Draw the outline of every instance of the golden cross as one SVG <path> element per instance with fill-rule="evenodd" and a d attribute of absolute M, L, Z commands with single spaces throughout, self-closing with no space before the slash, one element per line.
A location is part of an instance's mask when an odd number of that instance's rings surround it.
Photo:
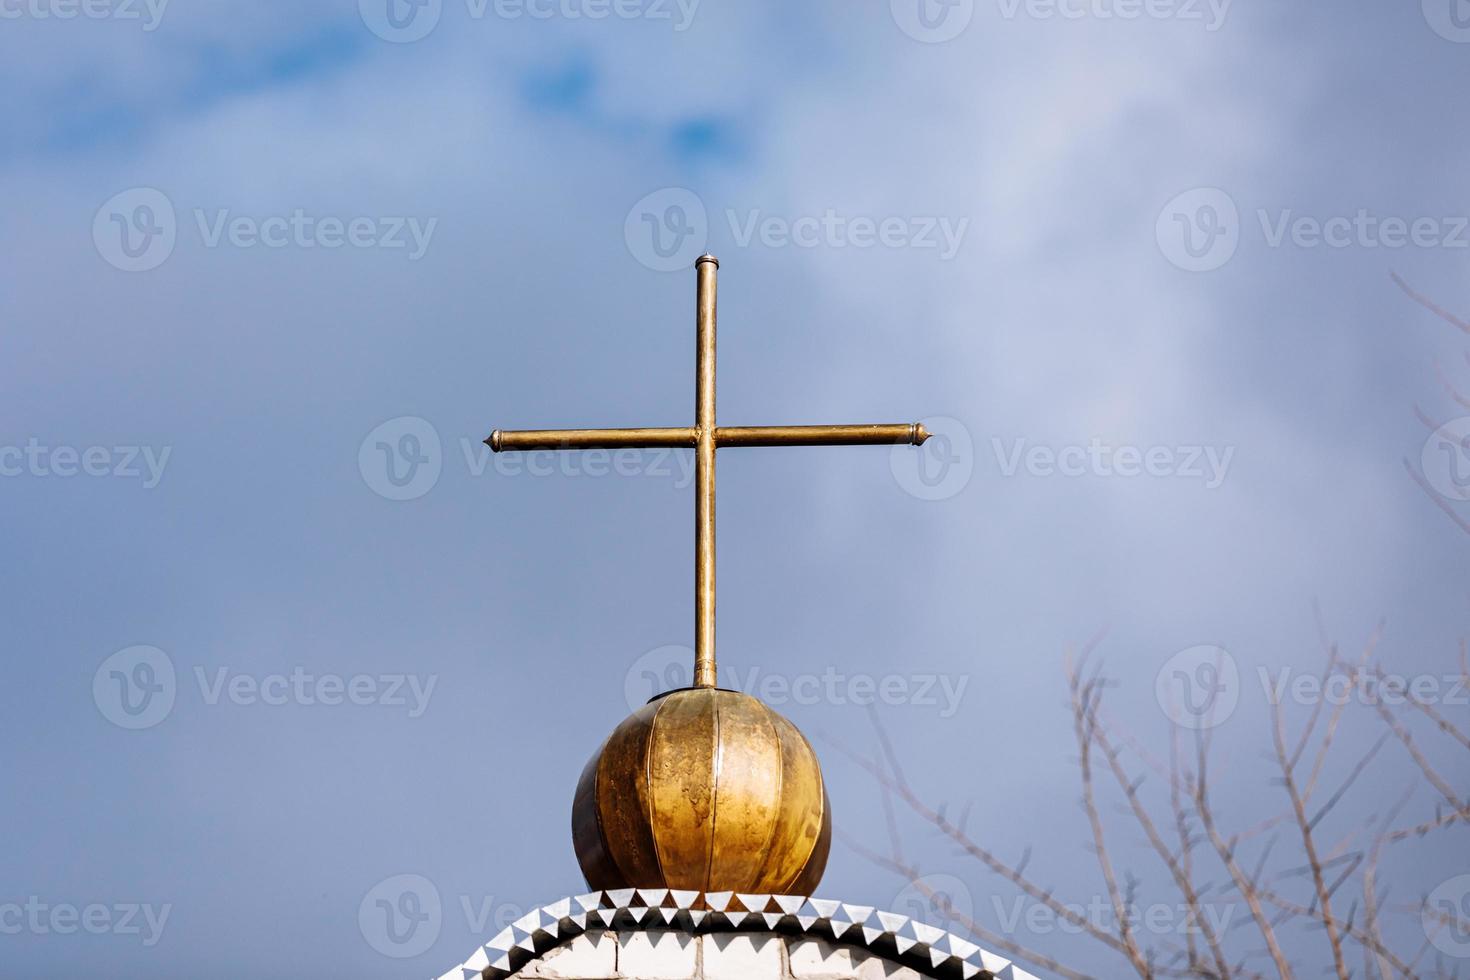
<path fill-rule="evenodd" d="M 696 260 L 697 383 L 696 423 L 693 427 L 657 428 L 495 431 L 485 441 L 496 454 L 503 451 L 608 449 L 613 448 L 692 448 L 696 450 L 695 687 L 716 687 L 715 638 L 715 461 L 718 448 L 887 444 L 921 446 L 930 436 L 922 424 L 830 425 L 734 427 L 716 425 L 716 320 L 718 260 L 708 253 Z"/>

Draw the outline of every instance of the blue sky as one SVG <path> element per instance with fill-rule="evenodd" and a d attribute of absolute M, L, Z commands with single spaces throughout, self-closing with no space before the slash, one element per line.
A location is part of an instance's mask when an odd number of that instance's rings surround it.
<path fill-rule="evenodd" d="M 1225 648 L 1237 670 L 1216 778 L 1225 819 L 1240 828 L 1279 811 L 1262 677 L 1311 674 L 1322 660 L 1313 606 L 1343 650 L 1358 650 L 1382 619 L 1384 667 L 1412 677 L 1449 677 L 1466 629 L 1470 561 L 1460 407 L 1436 377 L 1470 391 L 1463 333 L 1407 296 L 1390 274 L 1462 317 L 1470 308 L 1465 129 L 1452 108 L 1467 79 L 1470 39 L 1449 5 L 1160 4 L 1130 19 L 1118 3 L 913 2 L 539 4 L 323 0 L 101 5 L 108 17 L 63 19 L 64 0 L 27 0 L 0 24 L 0 165 L 7 193 L 0 382 L 0 593 L 7 629 L 0 928 L 40 903 L 39 922 L 0 934 L 7 976 L 184 977 L 212 967 L 264 975 L 438 976 L 497 928 L 495 919 L 582 890 L 566 824 L 580 766 L 690 638 L 692 500 L 681 460 L 643 455 L 590 468 L 482 455 L 491 427 L 688 424 L 693 408 L 692 258 L 705 246 L 721 257 L 720 419 L 733 424 L 931 420 L 943 435 L 921 455 L 876 449 L 725 452 L 720 463 L 720 663 L 801 726 L 822 755 L 840 834 L 873 847 L 887 838 L 873 783 L 838 750 L 873 750 L 865 684 L 890 685 L 876 709 L 925 798 L 974 802 L 973 833 L 1084 905 L 1104 887 L 1085 845 L 1063 662 L 1099 630 L 1111 714 L 1144 746 L 1167 747 L 1172 721 L 1155 689 L 1199 648 Z M 978 918 L 1085 971 L 1118 976 L 1122 962 L 1072 934 L 1007 922 L 1014 895 L 917 824 L 904 825 L 911 859 L 964 887 Z M 1394 894 L 1406 903 L 1465 873 L 1463 831 L 1409 846 L 1396 856 Z M 881 907 L 902 904 L 904 884 L 839 843 L 820 892 Z M 1333 814 L 1346 835 L 1413 779 L 1407 755 L 1388 746 L 1368 787 Z M 377 914 L 409 893 L 440 902 L 430 925 L 398 943 Z M 1383 730 L 1372 710 L 1353 705 L 1332 774 Z M 1161 897 L 1164 871 L 1121 823 L 1117 857 Z M 94 911 L 98 934 L 50 928 L 54 907 Z M 1313 965 L 1320 940 L 1298 928 L 1288 941 Z M 1439 764 L 1463 785 L 1466 763 L 1447 754 Z M 1412 915 L 1397 939 L 1423 944 Z M 1425 792 L 1403 819 L 1433 811 Z"/>

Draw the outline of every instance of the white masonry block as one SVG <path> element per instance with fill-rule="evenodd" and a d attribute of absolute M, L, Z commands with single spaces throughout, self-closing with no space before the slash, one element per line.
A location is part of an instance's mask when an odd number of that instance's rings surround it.
<path fill-rule="evenodd" d="M 924 980 L 921 974 L 863 950 L 844 946 L 836 946 L 821 940 L 787 940 L 790 975 L 797 980 Z"/>
<path fill-rule="evenodd" d="M 782 980 L 784 973 L 782 960 L 783 944 L 780 938 L 772 935 L 712 934 L 703 937 L 703 980 Z"/>
<path fill-rule="evenodd" d="M 550 951 L 542 958 L 531 963 L 520 975 L 541 980 L 610 980 L 617 977 L 617 938 L 600 930 L 577 936 L 569 943 Z"/>
<path fill-rule="evenodd" d="M 850 980 L 857 976 L 858 964 L 861 954 L 848 947 L 837 947 L 823 941 L 813 940 L 788 941 L 790 975 L 799 980 Z"/>
<path fill-rule="evenodd" d="M 697 973 L 698 938 L 687 933 L 653 929 L 618 934 L 618 973 L 629 980 L 691 980 Z"/>

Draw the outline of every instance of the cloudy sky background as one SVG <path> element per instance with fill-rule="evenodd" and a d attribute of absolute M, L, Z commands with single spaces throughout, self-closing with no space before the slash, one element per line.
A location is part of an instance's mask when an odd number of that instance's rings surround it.
<path fill-rule="evenodd" d="M 1173 15 L 1122 19 L 1105 3 L 1073 19 L 995 0 L 962 3 L 932 32 L 909 3 L 669 3 L 631 18 L 505 17 L 452 0 L 421 10 L 408 43 L 367 0 L 170 3 L 160 18 L 57 19 L 58 0 L 29 0 L 0 25 L 0 169 L 7 190 L 0 447 L 103 448 L 111 472 L 133 446 L 168 455 L 161 477 L 59 475 L 64 467 L 2 455 L 5 635 L 2 902 L 170 906 L 162 936 L 0 934 L 0 958 L 14 976 L 184 977 L 212 967 L 260 975 L 437 976 L 518 911 L 582 890 L 566 822 L 576 774 L 673 646 L 691 642 L 691 495 L 678 463 L 642 457 L 633 476 L 535 475 L 478 445 L 492 427 L 687 424 L 693 412 L 692 258 L 704 245 L 721 257 L 720 418 L 731 424 L 937 420 L 947 439 L 897 457 L 884 449 L 729 451 L 720 456 L 720 659 L 740 687 L 839 674 L 838 697 L 768 698 L 813 738 L 824 761 L 840 834 L 881 848 L 886 833 L 872 782 L 838 750 L 872 751 L 873 725 L 848 684 L 864 677 L 936 694 L 877 706 L 915 785 L 930 800 L 974 801 L 974 835 L 1083 904 L 1103 888 L 1084 843 L 1063 662 L 1100 629 L 1112 715 L 1159 752 L 1171 732 L 1154 681 L 1181 650 L 1219 644 L 1239 667 L 1216 788 L 1224 820 L 1239 828 L 1280 810 L 1259 669 L 1314 672 L 1323 657 L 1313 613 L 1352 652 L 1385 620 L 1380 657 L 1401 674 L 1451 674 L 1466 622 L 1470 541 L 1411 479 L 1430 434 L 1413 405 L 1442 423 L 1464 414 L 1435 381 L 1435 365 L 1469 389 L 1463 335 L 1404 296 L 1392 271 L 1451 311 L 1470 311 L 1466 134 L 1455 113 L 1470 54 L 1447 4 L 1172 6 Z M 315 218 L 434 221 L 425 248 L 210 245 L 221 212 L 258 221 L 300 211 Z M 219 677 L 260 679 L 297 670 L 316 676 L 404 676 L 433 687 L 426 705 L 266 704 L 209 693 Z M 1094 439 L 1186 464 L 1198 446 L 1230 460 L 1222 476 L 1065 475 L 1006 465 L 1015 448 L 1086 446 Z M 1361 209 L 1438 228 L 1435 247 L 1273 245 L 1261 218 L 1355 216 Z M 139 645 L 164 651 L 175 676 L 173 708 L 144 730 L 126 730 L 104 660 Z M 909 855 L 928 872 L 958 875 L 980 920 L 1002 932 L 1014 893 L 907 823 Z M 405 947 L 371 922 L 379 884 L 404 874 L 430 881 L 444 912 Z M 1399 854 L 1394 896 L 1406 903 L 1464 871 L 1464 841 L 1444 836 Z M 900 243 L 859 248 L 850 229 L 808 247 L 744 229 L 827 216 L 898 221 Z M 892 908 L 904 885 L 838 843 L 821 893 Z M 175 242 L 131 272 L 112 215 L 141 220 L 139 187 L 166 198 Z M 1393 745 L 1327 836 L 1347 834 L 1413 780 Z M 399 501 L 378 449 L 428 426 L 426 476 Z M 1114 976 L 1123 964 L 1071 934 L 1009 932 L 1081 969 Z M 1236 209 L 1195 272 L 1175 212 L 1200 225 L 1223 196 Z M 1119 857 L 1165 902 L 1162 870 L 1119 821 Z M 663 272 L 644 214 L 692 228 Z M 1380 732 L 1371 710 L 1356 708 L 1335 769 Z M 929 224 L 963 230 L 953 255 L 917 236 Z M 1431 451 L 1430 483 L 1453 494 L 1451 461 Z M 1304 963 L 1326 955 L 1319 936 L 1290 930 Z"/>

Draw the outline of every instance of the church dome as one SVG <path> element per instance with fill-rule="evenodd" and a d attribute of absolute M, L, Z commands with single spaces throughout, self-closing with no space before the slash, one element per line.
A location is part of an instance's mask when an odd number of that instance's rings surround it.
<path fill-rule="evenodd" d="M 753 696 L 712 688 L 678 690 L 655 699 L 622 722 L 585 767 L 576 792 L 572 819 L 574 844 L 584 876 L 592 889 L 661 888 L 708 892 L 811 894 L 826 867 L 831 837 L 830 806 L 815 752 L 795 726 Z"/>

